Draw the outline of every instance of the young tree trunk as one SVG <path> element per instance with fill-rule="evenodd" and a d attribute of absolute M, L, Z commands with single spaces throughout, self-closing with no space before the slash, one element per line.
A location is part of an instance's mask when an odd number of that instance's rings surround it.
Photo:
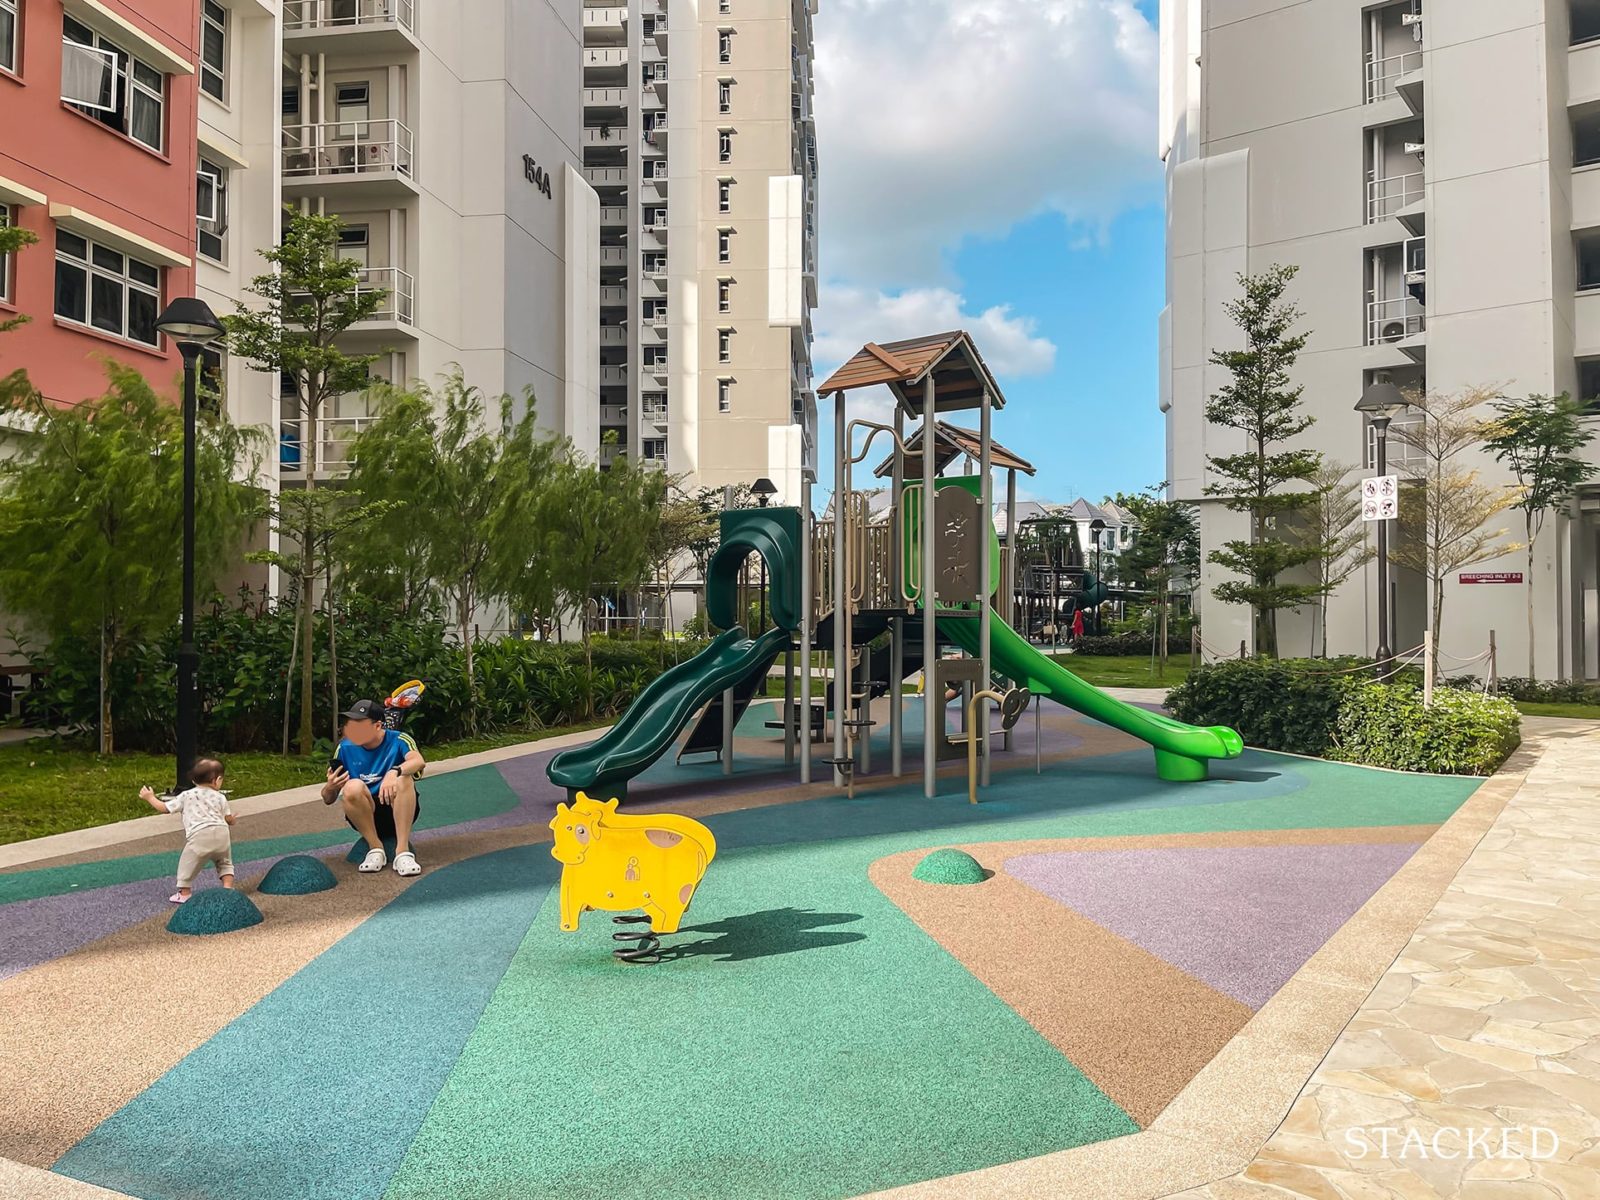
<path fill-rule="evenodd" d="M 301 607 L 304 635 L 301 641 L 301 674 L 300 689 L 301 709 L 298 738 L 299 754 L 311 755 L 314 744 L 313 721 L 314 690 L 313 685 L 314 647 L 314 574 L 308 574 L 303 569 L 301 577 Z M 309 550 L 303 549 L 303 561 L 309 561 Z"/>
<path fill-rule="evenodd" d="M 111 647 L 113 639 L 108 622 L 102 621 L 99 661 L 99 754 L 108 756 L 114 752 L 114 734 L 112 710 L 110 699 L 109 676 L 111 664 Z"/>
<path fill-rule="evenodd" d="M 1535 556 L 1534 545 L 1537 534 L 1534 528 L 1532 515 L 1528 514 L 1525 524 L 1527 535 L 1527 573 L 1525 579 L 1527 595 L 1528 669 L 1528 676 L 1530 680 L 1536 679 L 1534 593 L 1534 568 Z"/>
<path fill-rule="evenodd" d="M 326 585 L 325 600 L 329 609 L 330 617 L 328 634 L 329 638 L 331 710 L 330 715 L 330 740 L 337 744 L 339 740 L 339 716 L 340 708 L 338 678 L 338 665 L 336 645 L 336 632 L 337 622 L 333 617 L 333 607 L 334 601 L 331 563 L 326 566 Z"/>
<path fill-rule="evenodd" d="M 1436 576 L 1433 580 L 1432 617 L 1431 627 L 1432 631 L 1434 663 L 1437 663 L 1442 629 L 1442 615 L 1444 604 L 1444 595 L 1443 578 Z"/>
<path fill-rule="evenodd" d="M 291 651 L 286 668 L 283 709 L 281 754 L 288 757 L 290 750 L 290 736 L 289 732 L 293 683 L 299 648 L 300 628 L 300 607 L 297 598 L 292 629 Z"/>
<path fill-rule="evenodd" d="M 477 732 L 476 719 L 476 699 L 474 661 L 474 647 L 470 629 L 471 599 L 470 589 L 464 585 L 457 590 L 457 608 L 458 624 L 464 652 L 464 663 L 468 694 L 468 732 L 475 736 Z"/>

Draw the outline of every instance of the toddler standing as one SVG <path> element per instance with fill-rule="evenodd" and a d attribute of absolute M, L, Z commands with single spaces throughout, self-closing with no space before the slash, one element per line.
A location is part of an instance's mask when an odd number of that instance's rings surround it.
<path fill-rule="evenodd" d="M 147 785 L 139 794 L 156 811 L 182 813 L 186 842 L 180 857 L 176 880 L 177 890 L 169 899 L 173 903 L 182 903 L 190 897 L 193 879 L 207 862 L 214 863 L 223 888 L 232 888 L 234 871 L 231 855 L 231 836 L 229 830 L 236 818 L 221 789 L 224 767 L 217 759 L 199 759 L 189 775 L 196 786 L 168 800 L 163 800 Z"/>

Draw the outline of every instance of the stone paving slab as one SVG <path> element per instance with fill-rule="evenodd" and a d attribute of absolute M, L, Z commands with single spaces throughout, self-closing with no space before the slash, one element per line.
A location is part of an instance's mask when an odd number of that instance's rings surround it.
<path fill-rule="evenodd" d="M 1591 1200 L 1600 1195 L 1600 807 L 1594 787 L 1600 775 L 1600 737 L 1592 724 L 1529 720 L 1527 726 L 1544 750 L 1517 794 L 1341 1035 L 1273 1135 L 1243 1171 L 1206 1186 L 1178 1193 L 1185 1200 L 1422 1200 Z"/>

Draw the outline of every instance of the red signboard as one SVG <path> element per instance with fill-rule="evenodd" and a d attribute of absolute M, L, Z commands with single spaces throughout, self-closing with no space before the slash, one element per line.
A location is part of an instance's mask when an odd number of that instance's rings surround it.
<path fill-rule="evenodd" d="M 1461 573 L 1458 580 L 1462 584 L 1522 584 L 1524 578 L 1522 572 L 1484 572 L 1482 573 Z"/>

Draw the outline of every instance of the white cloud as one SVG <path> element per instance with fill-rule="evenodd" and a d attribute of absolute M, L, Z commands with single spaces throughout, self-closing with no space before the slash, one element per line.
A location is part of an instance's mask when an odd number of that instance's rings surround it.
<path fill-rule="evenodd" d="M 1096 232 L 1131 201 L 1153 193 L 1161 172 L 1154 149 L 1158 46 L 1154 28 L 1129 0 L 828 0 L 817 16 L 817 97 L 824 276 L 886 288 L 946 282 L 942 255 L 968 236 L 1001 236 L 1017 222 L 1047 210 Z"/>
<path fill-rule="evenodd" d="M 1010 306 L 998 305 L 979 313 L 967 312 L 964 298 L 950 289 L 939 287 L 909 289 L 892 293 L 867 288 L 834 284 L 822 287 L 815 322 L 818 333 L 812 355 L 821 379 L 870 341 L 881 343 L 960 328 L 970 332 L 990 369 L 999 377 L 1048 374 L 1053 368 L 1057 349 L 1053 341 L 1035 334 L 1037 322 L 1031 317 L 1013 315 Z"/>

